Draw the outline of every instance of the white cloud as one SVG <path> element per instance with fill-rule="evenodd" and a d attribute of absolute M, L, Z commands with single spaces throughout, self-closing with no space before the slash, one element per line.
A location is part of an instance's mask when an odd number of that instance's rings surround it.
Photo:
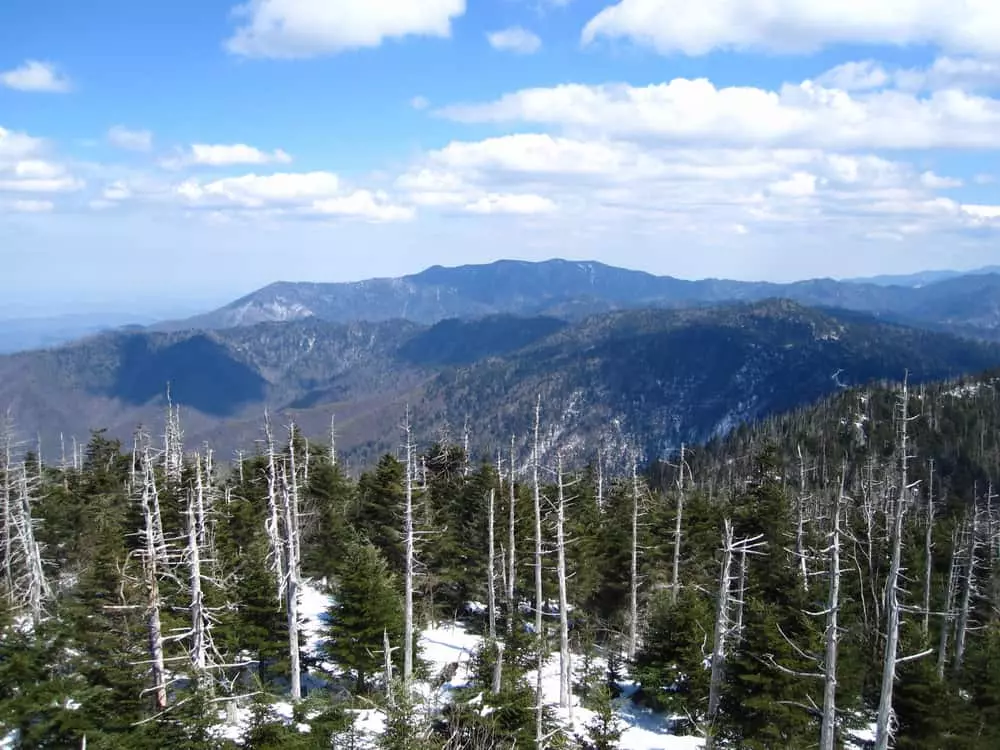
<path fill-rule="evenodd" d="M 253 57 L 302 58 L 340 52 L 346 50 L 379 46 L 385 40 L 413 36 L 450 37 L 452 21 L 465 13 L 465 0 L 285 0 L 250 0 L 234 10 L 243 23 L 226 43 L 227 49 L 235 54 Z"/>
<path fill-rule="evenodd" d="M 0 72 L 0 84 L 12 89 L 23 91 L 55 93 L 64 93 L 70 91 L 71 85 L 68 79 L 60 73 L 52 63 L 34 60 L 27 60 L 20 67 L 4 72 Z"/>
<path fill-rule="evenodd" d="M 811 196 L 816 193 L 817 178 L 815 175 L 805 172 L 796 172 L 786 179 L 775 182 L 768 187 L 768 191 L 773 195 L 794 198 L 801 198 Z"/>
<path fill-rule="evenodd" d="M 319 214 L 342 217 L 356 217 L 381 222 L 407 221 L 413 219 L 416 211 L 411 207 L 406 207 L 392 204 L 386 194 L 382 192 L 373 193 L 367 190 L 358 190 L 348 195 L 316 201 L 310 206 L 311 210 Z"/>
<path fill-rule="evenodd" d="M 485 214 L 506 214 L 529 215 L 550 213 L 556 210 L 557 206 L 552 200 L 542 196 L 533 194 L 490 194 L 465 206 L 465 210 L 472 213 Z"/>
<path fill-rule="evenodd" d="M 189 166 L 208 166 L 215 167 L 245 165 L 260 165 L 272 163 L 288 164 L 292 161 L 292 157 L 280 148 L 269 152 L 244 144 L 194 144 L 187 149 L 181 150 L 175 156 L 162 159 L 159 164 L 166 169 L 178 169 Z"/>
<path fill-rule="evenodd" d="M 875 0 L 843 0 L 836 2 L 809 0 L 622 0 L 598 13 L 583 29 L 582 41 L 589 44 L 599 37 L 622 38 L 653 48 L 662 53 L 680 52 L 689 55 L 702 55 L 718 49 L 759 50 L 781 53 L 808 53 L 836 44 L 934 45 L 950 51 L 984 54 L 1000 52 L 1000 6 L 990 0 Z"/>
<path fill-rule="evenodd" d="M 944 176 L 940 176 L 930 171 L 925 171 L 920 176 L 920 181 L 923 186 L 933 189 L 947 189 L 960 187 L 965 183 L 960 179 Z"/>
<path fill-rule="evenodd" d="M 314 200 L 336 196 L 340 187 L 339 178 L 333 173 L 318 171 L 306 173 L 277 173 L 269 175 L 249 174 L 237 177 L 230 177 L 204 183 L 192 179 L 181 184 L 177 189 L 178 194 L 192 202 L 235 204 L 251 208 L 263 207 L 268 204 L 294 203 L 306 200 Z"/>
<path fill-rule="evenodd" d="M 205 183 L 194 179 L 188 180 L 175 187 L 175 195 L 191 206 L 221 209 L 230 208 L 243 210 L 337 217 L 353 217 L 376 221 L 406 221 L 415 216 L 413 208 L 394 204 L 386 193 L 363 190 L 346 190 L 338 176 L 329 172 L 318 171 L 307 173 L 279 173 L 268 175 L 251 174 L 221 179 Z"/>
<path fill-rule="evenodd" d="M 848 62 L 834 67 L 817 78 L 816 82 L 825 87 L 847 91 L 863 91 L 883 88 L 893 80 L 882 64 L 871 60 Z"/>
<path fill-rule="evenodd" d="M 963 92 L 1000 90 L 1000 61 L 973 57 L 937 57 L 930 66 L 919 68 L 892 68 L 874 60 L 852 61 L 834 67 L 817 78 L 816 82 L 826 87 L 850 91 L 866 91 L 887 88 L 892 88 L 908 92 L 929 92 L 960 88 Z"/>
<path fill-rule="evenodd" d="M 50 212 L 54 209 L 54 205 L 51 201 L 41 200 L 15 200 L 10 205 L 15 212 L 24 213 L 43 213 Z"/>
<path fill-rule="evenodd" d="M 511 52 L 519 54 L 532 54 L 538 51 L 542 45 L 541 39 L 534 33 L 521 27 L 516 26 L 486 34 L 491 47 L 497 50 Z"/>
<path fill-rule="evenodd" d="M 655 137 L 676 142 L 747 146 L 793 146 L 841 149 L 1000 148 L 1000 100 L 949 89 L 922 96 L 891 90 L 854 94 L 809 81 L 785 85 L 776 91 L 752 87 L 717 88 L 707 79 L 678 79 L 665 83 L 637 87 L 624 84 L 591 85 L 569 84 L 516 91 L 490 103 L 447 106 L 437 113 L 455 121 L 529 123 L 560 127 L 568 131 L 619 137 Z"/>
<path fill-rule="evenodd" d="M 107 138 L 110 143 L 118 148 L 135 151 L 148 151 L 152 148 L 153 136 L 149 130 L 133 130 L 121 125 L 117 125 L 110 128 L 107 134 Z"/>
<path fill-rule="evenodd" d="M 413 97 L 410 101 L 410 105 L 413 109 L 418 110 L 423 110 L 427 109 L 430 105 L 429 101 L 426 97 L 419 95 Z"/>
<path fill-rule="evenodd" d="M 70 174 L 65 166 L 47 159 L 47 144 L 41 139 L 22 133 L 14 132 L 0 127 L 0 191 L 7 192 L 38 193 L 51 193 L 75 191 L 84 188 L 84 182 Z"/>
<path fill-rule="evenodd" d="M 10 131 L 0 126 L 0 170 L 7 164 L 41 153 L 44 147 L 44 140 L 20 132 Z"/>

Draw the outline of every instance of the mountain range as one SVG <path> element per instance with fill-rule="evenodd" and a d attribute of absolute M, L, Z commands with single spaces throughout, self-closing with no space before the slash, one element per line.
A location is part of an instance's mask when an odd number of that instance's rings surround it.
<path fill-rule="evenodd" d="M 990 339 L 1000 338 L 1000 273 L 932 272 L 926 276 L 890 277 L 853 281 L 816 279 L 785 284 L 711 279 L 691 281 L 608 266 L 600 263 L 553 260 L 537 263 L 505 260 L 490 264 L 447 268 L 435 266 L 415 275 L 347 283 L 306 283 L 276 282 L 216 310 L 192 318 L 155 324 L 150 330 L 223 329 L 265 322 L 283 322 L 312 318 L 341 323 L 363 320 L 374 322 L 403 319 L 428 325 L 449 318 L 476 318 L 489 315 L 551 316 L 572 320 L 615 310 L 650 308 L 670 309 L 782 298 L 808 305 L 866 312 L 888 320 Z"/>
<path fill-rule="evenodd" d="M 805 404 L 848 385 L 901 377 L 908 370 L 913 381 L 935 380 L 1000 366 L 1000 345 L 882 321 L 858 312 L 811 309 L 786 299 L 680 309 L 622 310 L 575 319 L 541 316 L 491 315 L 476 319 L 449 319 L 430 325 L 401 320 L 335 323 L 312 316 L 287 322 L 209 330 L 113 332 L 54 349 L 0 356 L 0 404 L 9 404 L 23 435 L 40 435 L 44 454 L 58 458 L 60 439 L 86 439 L 90 428 L 105 428 L 126 441 L 140 424 L 155 434 L 162 430 L 167 383 L 174 402 L 181 405 L 187 445 L 209 441 L 223 456 L 236 449 L 251 449 L 260 432 L 265 406 L 285 424 L 293 418 L 313 440 L 328 434 L 331 415 L 336 414 L 340 451 L 356 466 L 400 445 L 400 424 L 409 406 L 416 438 L 425 444 L 447 432 L 455 440 L 467 424 L 473 446 L 488 454 L 517 436 L 523 453 L 537 397 L 542 397 L 546 450 L 563 449 L 573 459 L 603 441 L 608 453 L 621 455 L 627 445 L 640 445 L 648 456 L 662 455 L 683 441 L 696 442 L 727 431 L 732 425 Z"/>

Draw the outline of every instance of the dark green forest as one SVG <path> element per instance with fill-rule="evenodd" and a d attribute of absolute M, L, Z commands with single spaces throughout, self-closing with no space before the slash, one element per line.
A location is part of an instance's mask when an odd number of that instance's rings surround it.
<path fill-rule="evenodd" d="M 400 448 L 355 477 L 346 474 L 329 442 L 263 417 L 257 449 L 230 461 L 205 446 L 186 446 L 176 410 L 125 446 L 99 430 L 68 460 L 44 463 L 28 439 L 32 426 L 7 423 L 0 430 L 0 744 L 25 748 L 609 748 L 622 747 L 622 709 L 651 711 L 671 734 L 698 736 L 714 748 L 860 747 L 862 730 L 881 748 L 997 748 L 1000 742 L 1000 508 L 993 482 L 1000 476 L 1000 379 L 988 376 L 936 385 L 881 384 L 855 389 L 654 461 L 643 455 L 612 461 L 601 445 L 539 445 L 557 432 L 540 400 L 536 427 L 498 446 L 414 445 L 401 429 Z M 424 628 L 456 620 L 482 639 L 464 684 L 429 702 L 427 687 L 449 682 L 423 658 L 417 637 Z M 330 595 L 319 650 L 311 650 L 299 609 L 306 589 Z M 540 701 L 536 665 L 551 658 L 560 661 L 560 699 Z M 375 710 L 385 719 L 378 736 L 365 739 L 357 718 Z M 570 703 L 587 709 L 586 726 L 566 720 Z"/>

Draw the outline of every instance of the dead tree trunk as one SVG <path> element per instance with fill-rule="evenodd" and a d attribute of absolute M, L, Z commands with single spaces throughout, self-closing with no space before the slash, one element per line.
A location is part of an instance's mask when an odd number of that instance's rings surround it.
<path fill-rule="evenodd" d="M 558 490 L 556 532 L 557 569 L 559 593 L 560 641 L 560 704 L 568 713 L 570 721 L 572 721 L 572 669 L 568 630 L 568 602 L 565 545 L 565 489 L 561 453 L 557 459 L 557 486 Z"/>
<path fill-rule="evenodd" d="M 404 427 L 406 443 L 405 447 L 406 461 L 404 512 L 405 575 L 404 588 L 404 655 L 403 684 L 408 696 L 413 672 L 413 601 L 414 579 L 414 532 L 413 509 L 414 462 L 409 409 L 407 409 Z"/>
<path fill-rule="evenodd" d="M 905 378 L 899 405 L 900 411 L 900 438 L 899 442 L 900 470 L 899 490 L 896 503 L 890 514 L 891 521 L 890 538 L 891 548 L 890 565 L 885 586 L 886 642 L 879 706 L 876 723 L 875 750 L 888 750 L 895 730 L 895 725 L 892 701 L 897 668 L 900 663 L 933 653 L 929 650 L 907 657 L 898 657 L 898 651 L 902 606 L 899 597 L 900 588 L 902 543 L 904 530 L 903 523 L 908 504 L 908 497 L 913 487 L 909 484 L 908 469 L 909 454 L 908 425 L 910 418 L 908 413 L 909 395 L 907 382 Z"/>
<path fill-rule="evenodd" d="M 638 526 L 640 499 L 638 472 L 638 458 L 634 455 L 632 469 L 632 502 L 631 525 L 631 553 L 630 576 L 629 622 L 627 653 L 629 660 L 633 660 L 637 651 L 638 643 Z"/>
<path fill-rule="evenodd" d="M 538 646 L 536 689 L 536 734 L 535 738 L 536 750 L 542 750 L 544 739 L 543 712 L 544 708 L 543 695 L 543 670 L 546 650 L 545 645 L 543 614 L 544 600 L 543 596 L 542 567 L 543 544 L 542 538 L 541 495 L 539 472 L 540 456 L 539 452 L 541 399 L 540 394 L 536 403 L 532 457 L 532 467 L 535 537 L 534 565 L 535 581 L 535 627 Z"/>
<path fill-rule="evenodd" d="M 159 712 L 165 710 L 168 704 L 163 637 L 161 619 L 161 601 L 159 587 L 159 577 L 160 547 L 163 540 L 157 536 L 162 533 L 162 525 L 155 520 L 156 508 L 152 500 L 157 494 L 154 472 L 147 445 L 143 459 L 144 484 L 140 497 L 141 506 L 144 522 L 143 534 L 144 544 L 143 555 L 144 581 L 147 595 L 146 612 L 151 671 L 156 708 Z"/>
<path fill-rule="evenodd" d="M 507 628 L 509 633 L 512 629 L 516 611 L 517 603 L 515 599 L 516 583 L 515 579 L 516 575 L 515 530 L 516 516 L 515 459 L 515 438 L 511 436 L 509 479 L 508 554 L 507 595 Z"/>
<path fill-rule="evenodd" d="M 836 708 L 837 668 L 839 641 L 839 618 L 841 571 L 841 524 L 842 506 L 845 498 L 846 464 L 842 470 L 839 495 L 834 507 L 834 515 L 830 546 L 829 585 L 825 639 L 824 672 L 824 697 L 820 744 L 820 750 L 836 750 Z"/>
<path fill-rule="evenodd" d="M 808 500 L 807 494 L 806 471 L 805 461 L 802 453 L 801 446 L 797 446 L 797 451 L 799 462 L 799 494 L 796 505 L 796 557 L 798 561 L 800 579 L 803 590 L 808 591 L 809 587 L 809 575 L 805 545 L 805 507 Z"/>
<path fill-rule="evenodd" d="M 962 580 L 962 589 L 956 627 L 955 654 L 953 668 L 956 673 L 960 672 L 964 663 L 967 633 L 970 619 L 972 594 L 975 584 L 975 572 L 977 548 L 978 526 L 978 498 L 968 528 L 965 550 L 965 573 Z"/>
<path fill-rule="evenodd" d="M 935 517 L 934 494 L 934 462 L 932 459 L 929 463 L 929 471 L 927 503 L 927 513 L 924 546 L 925 565 L 924 570 L 923 597 L 923 620 L 922 629 L 925 639 L 929 634 L 931 589 L 933 565 L 933 533 Z"/>
<path fill-rule="evenodd" d="M 674 537 L 671 595 L 672 602 L 676 604 L 679 593 L 680 585 L 679 575 L 680 567 L 683 514 L 686 488 L 685 481 L 686 460 L 685 455 L 685 446 L 682 442 L 680 451 L 679 470 L 677 485 L 678 490 Z"/>
<path fill-rule="evenodd" d="M 960 545 L 957 529 L 953 529 L 952 533 L 951 546 L 952 551 L 947 585 L 942 613 L 942 620 L 939 638 L 937 661 L 937 673 L 939 680 L 943 681 L 947 661 L 948 643 L 954 617 L 953 608 L 957 582 L 959 560 L 958 559 Z"/>
<path fill-rule="evenodd" d="M 716 614 L 710 665 L 711 670 L 707 716 L 708 728 L 706 734 L 705 750 L 714 750 L 714 724 L 718 716 L 724 675 L 726 640 L 729 628 L 729 601 L 731 586 L 731 570 L 733 550 L 733 528 L 730 520 L 725 518 L 722 543 L 722 559 L 716 605 Z"/>
<path fill-rule="evenodd" d="M 489 638 L 491 642 L 496 640 L 496 618 L 495 543 L 494 519 L 495 513 L 495 490 L 491 489 L 489 494 L 488 505 L 487 530 L 488 544 L 487 579 L 487 592 L 488 628 Z"/>
<path fill-rule="evenodd" d="M 0 480 L 0 515 L 0 523 L 2 523 L 2 534 L 4 574 L 4 584 L 8 598 L 13 602 L 14 592 L 13 553 L 12 545 L 13 535 L 13 495 L 12 474 L 13 470 L 12 457 L 13 427 L 8 413 L 0 427 Z"/>
<path fill-rule="evenodd" d="M 300 582 L 300 539 L 298 483 L 295 454 L 295 430 L 293 424 L 289 429 L 289 470 L 285 472 L 283 463 L 282 470 L 284 474 L 283 491 L 285 531 L 286 571 L 287 578 L 286 589 L 286 611 L 289 636 L 290 674 L 291 680 L 291 698 L 294 703 L 302 698 L 301 685 L 300 646 L 299 642 L 300 626 L 298 615 L 298 598 Z"/>

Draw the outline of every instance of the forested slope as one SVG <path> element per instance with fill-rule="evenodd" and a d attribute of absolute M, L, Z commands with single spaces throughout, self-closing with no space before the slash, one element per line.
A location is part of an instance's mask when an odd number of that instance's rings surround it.
<path fill-rule="evenodd" d="M 1000 466 L 1000 403 L 996 378 L 906 389 L 899 385 L 847 391 L 810 408 L 758 424 L 634 474 L 614 476 L 597 445 L 588 446 L 592 465 L 581 472 L 560 471 L 559 451 L 511 470 L 509 460 L 470 465 L 459 447 L 422 444 L 389 456 L 358 478 L 346 476 L 326 449 L 273 425 L 262 453 L 231 466 L 210 453 L 185 451 L 175 411 L 165 422 L 166 443 L 139 435 L 134 449 L 95 433 L 78 466 L 41 465 L 4 430 L 0 470 L 4 531 L 0 651 L 0 728 L 21 747 L 79 747 L 85 734 L 90 748 L 331 747 L 365 746 L 356 723 L 380 716 L 381 747 L 535 747 L 539 732 L 553 745 L 615 748 L 614 715 L 649 706 L 659 713 L 664 748 L 672 733 L 694 732 L 720 747 L 807 748 L 830 736 L 838 748 L 882 717 L 877 733 L 895 748 L 996 747 L 1000 685 L 997 552 L 1000 515 L 992 482 Z M 465 681 L 431 703 L 421 685 L 451 684 L 449 675 L 428 674 L 404 635 L 456 617 L 484 639 Z M 536 668 L 551 656 L 570 689 L 538 704 Z M 330 594 L 326 619 L 303 628 L 304 595 Z M 603 720 L 584 728 L 568 719 L 569 705 Z M 516 445 L 539 457 L 531 430 L 516 437 Z M 386 638 L 394 666 L 386 682 Z M 541 401 L 539 434 L 549 417 Z"/>

